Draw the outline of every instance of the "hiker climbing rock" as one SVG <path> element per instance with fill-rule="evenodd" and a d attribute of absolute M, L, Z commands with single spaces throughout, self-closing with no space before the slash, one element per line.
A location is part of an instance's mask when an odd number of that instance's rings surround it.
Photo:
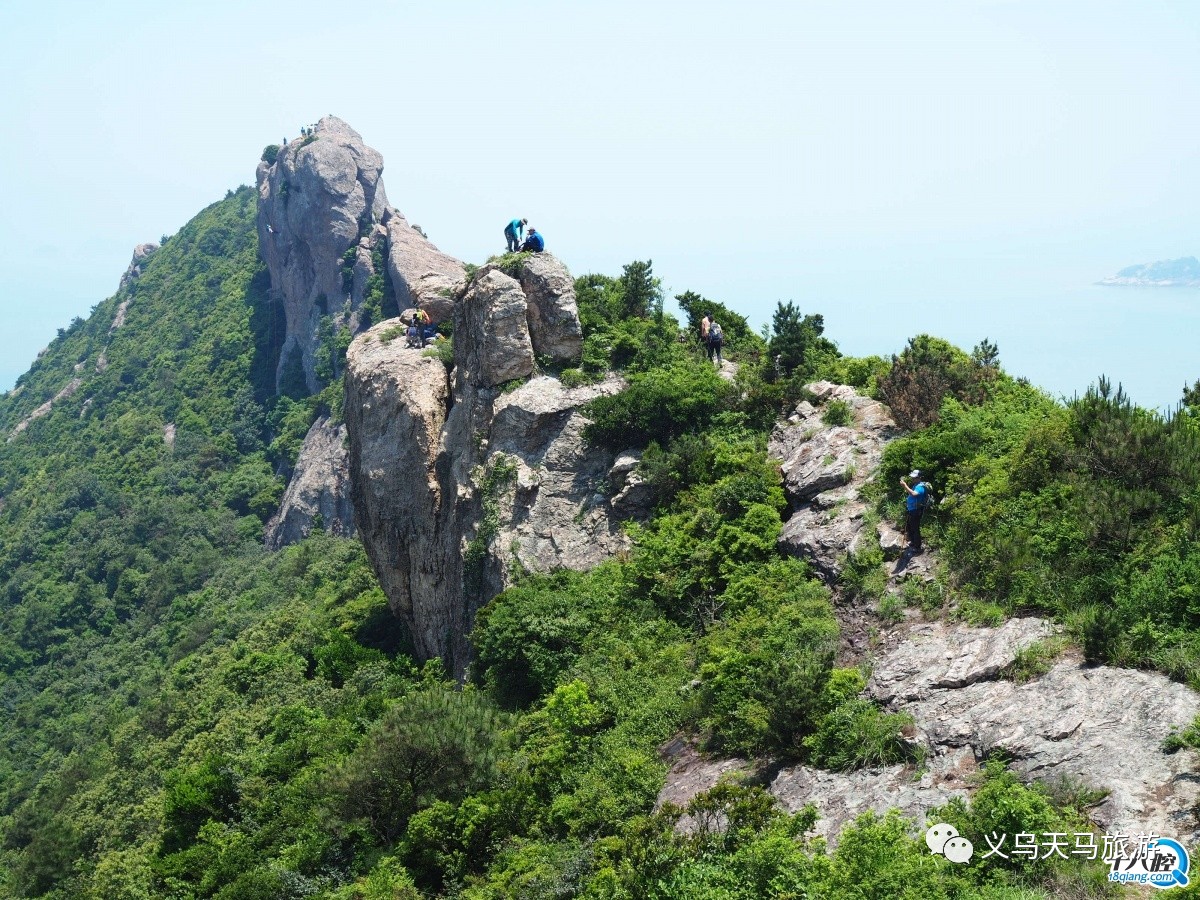
<path fill-rule="evenodd" d="M 523 251 L 544 252 L 544 240 L 541 234 L 535 228 L 529 227 L 529 233 L 520 249 Z"/>
<path fill-rule="evenodd" d="M 709 333 L 713 319 L 711 313 L 705 315 L 700 322 L 700 337 L 702 345 L 707 348 L 709 343 Z"/>
<path fill-rule="evenodd" d="M 505 228 L 504 232 L 508 252 L 517 252 L 521 247 L 523 231 L 528 222 L 528 219 L 512 219 Z"/>
<path fill-rule="evenodd" d="M 908 549 L 916 553 L 922 552 L 921 519 L 925 510 L 929 496 L 928 485 L 920 480 L 921 474 L 919 470 L 914 469 L 907 478 L 914 480 L 914 485 L 910 486 L 905 478 L 901 477 L 900 482 L 909 495 L 906 499 L 906 533 L 908 541 Z"/>

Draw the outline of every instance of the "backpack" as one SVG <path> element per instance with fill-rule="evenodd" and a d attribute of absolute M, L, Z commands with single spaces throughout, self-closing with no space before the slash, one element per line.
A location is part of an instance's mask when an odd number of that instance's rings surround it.
<path fill-rule="evenodd" d="M 935 501 L 933 493 L 933 486 L 929 481 L 920 482 L 925 488 L 924 493 L 920 495 L 919 509 L 925 510 L 935 505 Z"/>
<path fill-rule="evenodd" d="M 709 338 L 710 342 L 716 342 L 718 343 L 723 341 L 723 332 L 721 326 L 717 323 L 713 321 L 709 331 Z"/>

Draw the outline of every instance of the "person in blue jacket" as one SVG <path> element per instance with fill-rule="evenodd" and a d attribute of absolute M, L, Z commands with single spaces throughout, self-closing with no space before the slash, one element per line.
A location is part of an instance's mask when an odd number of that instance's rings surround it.
<path fill-rule="evenodd" d="M 912 487 L 902 476 L 900 483 L 909 495 L 906 499 L 906 533 L 908 541 L 908 549 L 915 553 L 922 553 L 922 539 L 920 529 L 921 519 L 926 507 L 928 498 L 928 490 L 926 484 L 920 480 L 921 474 L 919 470 L 914 470 L 907 476 L 915 482 Z"/>
<path fill-rule="evenodd" d="M 520 249 L 523 251 L 544 252 L 544 240 L 542 235 L 534 228 L 530 226 L 528 235 Z"/>
<path fill-rule="evenodd" d="M 505 228 L 504 233 L 506 240 L 508 252 L 515 252 L 521 247 L 521 240 L 524 228 L 528 224 L 526 219 L 512 219 Z"/>

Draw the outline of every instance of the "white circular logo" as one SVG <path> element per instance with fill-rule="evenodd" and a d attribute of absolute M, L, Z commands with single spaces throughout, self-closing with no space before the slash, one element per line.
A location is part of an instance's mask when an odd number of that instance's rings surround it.
<path fill-rule="evenodd" d="M 957 837 L 959 833 L 954 826 L 942 822 L 931 827 L 926 833 L 925 838 L 927 845 L 932 853 L 941 854 L 948 840 Z"/>
<path fill-rule="evenodd" d="M 945 857 L 951 861 L 957 863 L 964 863 L 970 860 L 973 852 L 973 846 L 971 842 L 964 838 L 955 836 L 949 839 L 945 844 L 943 851 Z"/>

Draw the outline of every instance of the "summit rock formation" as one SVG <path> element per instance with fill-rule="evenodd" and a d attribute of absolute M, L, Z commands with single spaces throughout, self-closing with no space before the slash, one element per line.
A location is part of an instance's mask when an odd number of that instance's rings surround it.
<path fill-rule="evenodd" d="M 462 674 L 471 656 L 467 638 L 475 612 L 522 572 L 589 568 L 628 546 L 621 520 L 644 514 L 647 498 L 632 470 L 636 463 L 583 442 L 584 406 L 593 398 L 622 389 L 618 378 L 570 389 L 554 377 L 537 374 L 537 349 L 552 362 L 569 363 L 578 357 L 580 332 L 571 276 L 556 258 L 545 253 L 523 261 L 513 275 L 492 264 L 479 269 L 452 302 L 454 321 L 453 369 L 449 371 L 437 355 L 406 347 L 399 321 L 382 322 L 355 340 L 347 353 L 346 411 L 355 520 L 391 607 L 409 626 L 421 658 L 442 657 L 454 673 Z"/>

